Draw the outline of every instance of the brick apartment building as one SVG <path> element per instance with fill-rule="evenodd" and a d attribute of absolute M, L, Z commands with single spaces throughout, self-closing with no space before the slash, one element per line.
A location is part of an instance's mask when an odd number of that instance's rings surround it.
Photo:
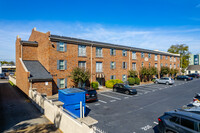
<path fill-rule="evenodd" d="M 128 75 L 128 71 L 132 69 L 139 72 L 142 67 L 156 66 L 160 72 L 161 66 L 167 66 L 171 68 L 175 68 L 179 69 L 180 60 L 179 55 L 155 50 L 150 50 L 126 46 L 86 40 L 74 38 L 55 35 L 50 34 L 50 32 L 44 33 L 37 31 L 34 27 L 28 41 L 23 41 L 18 35 L 16 42 L 16 83 L 18 87 L 28 95 L 29 88 L 38 88 L 38 91 L 50 95 L 57 93 L 59 88 L 60 89 L 73 86 L 73 83 L 69 77 L 70 73 L 74 67 L 84 67 L 90 71 L 91 75 L 90 82 L 94 81 L 98 81 L 100 85 L 104 85 L 106 80 L 113 79 L 119 79 L 125 81 Z"/>

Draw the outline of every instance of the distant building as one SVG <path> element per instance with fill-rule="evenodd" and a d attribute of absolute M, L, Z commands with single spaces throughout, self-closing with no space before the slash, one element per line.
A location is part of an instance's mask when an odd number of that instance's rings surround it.
<path fill-rule="evenodd" d="M 199 73 L 200 73 L 200 65 L 189 65 L 187 69 L 186 70 L 186 74 Z"/>
<path fill-rule="evenodd" d="M 5 73 L 3 74 L 9 75 L 10 73 L 14 73 L 16 69 L 16 66 L 15 65 L 3 64 L 2 66 L 0 62 L 0 73 Z"/>
<path fill-rule="evenodd" d="M 189 61 L 189 65 L 200 65 L 200 54 L 195 54 L 197 55 L 191 54 L 190 53 Z"/>

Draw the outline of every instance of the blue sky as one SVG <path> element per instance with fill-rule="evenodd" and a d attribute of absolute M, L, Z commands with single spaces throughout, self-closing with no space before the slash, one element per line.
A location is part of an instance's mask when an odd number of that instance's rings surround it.
<path fill-rule="evenodd" d="M 27 0 L 0 0 L 0 60 L 15 60 L 15 44 L 16 36 L 19 35 L 22 39 L 27 40 L 30 35 L 32 28 L 36 27 L 38 31 L 46 32 L 50 30 L 52 34 L 55 34 L 92 40 L 118 44 L 137 47 L 155 50 L 154 49 L 165 51 L 173 44 L 187 44 L 191 52 L 195 54 L 200 52 L 200 0 L 84 0 L 58 1 L 33 0 L 35 1 Z"/>

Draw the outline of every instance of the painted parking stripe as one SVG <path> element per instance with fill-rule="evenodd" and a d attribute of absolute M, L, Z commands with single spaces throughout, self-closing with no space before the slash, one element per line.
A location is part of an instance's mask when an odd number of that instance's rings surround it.
<path fill-rule="evenodd" d="M 152 122 L 157 125 L 158 123 L 159 122 L 154 122 L 156 121 Z"/>
<path fill-rule="evenodd" d="M 88 107 L 90 106 L 86 105 L 87 108 L 90 108 Z"/>
<path fill-rule="evenodd" d="M 102 100 L 98 100 L 98 101 L 103 103 L 107 103 L 107 102 Z"/>
<path fill-rule="evenodd" d="M 98 103 L 94 105 L 96 105 L 97 106 L 101 104 L 99 103 Z"/>
<path fill-rule="evenodd" d="M 131 96 L 126 94 L 115 92 L 108 92 L 111 93 L 118 95 L 129 97 L 133 97 Z"/>
<path fill-rule="evenodd" d="M 100 93 L 102 94 L 98 94 L 100 95 L 111 98 L 119 100 L 122 100 L 119 98 L 115 97 L 104 94 Z"/>
<path fill-rule="evenodd" d="M 124 97 L 124 99 L 128 99 L 130 97 Z"/>
<path fill-rule="evenodd" d="M 145 90 L 150 91 L 158 89 L 158 88 L 153 89 L 155 88 L 146 87 L 142 87 L 144 88 L 139 88 L 137 89 L 141 89 Z"/>
<path fill-rule="evenodd" d="M 110 102 L 115 102 L 117 100 L 110 100 Z"/>

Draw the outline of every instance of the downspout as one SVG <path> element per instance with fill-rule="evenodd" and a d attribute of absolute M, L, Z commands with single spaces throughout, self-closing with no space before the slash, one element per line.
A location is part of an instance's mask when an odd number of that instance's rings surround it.
<path fill-rule="evenodd" d="M 130 69 L 130 60 L 131 48 L 129 51 L 129 71 Z"/>
<path fill-rule="evenodd" d="M 92 50 L 93 46 L 92 48 L 93 44 L 91 44 L 91 83 L 92 81 L 92 70 L 93 66 L 92 59 L 93 55 L 92 57 Z"/>

